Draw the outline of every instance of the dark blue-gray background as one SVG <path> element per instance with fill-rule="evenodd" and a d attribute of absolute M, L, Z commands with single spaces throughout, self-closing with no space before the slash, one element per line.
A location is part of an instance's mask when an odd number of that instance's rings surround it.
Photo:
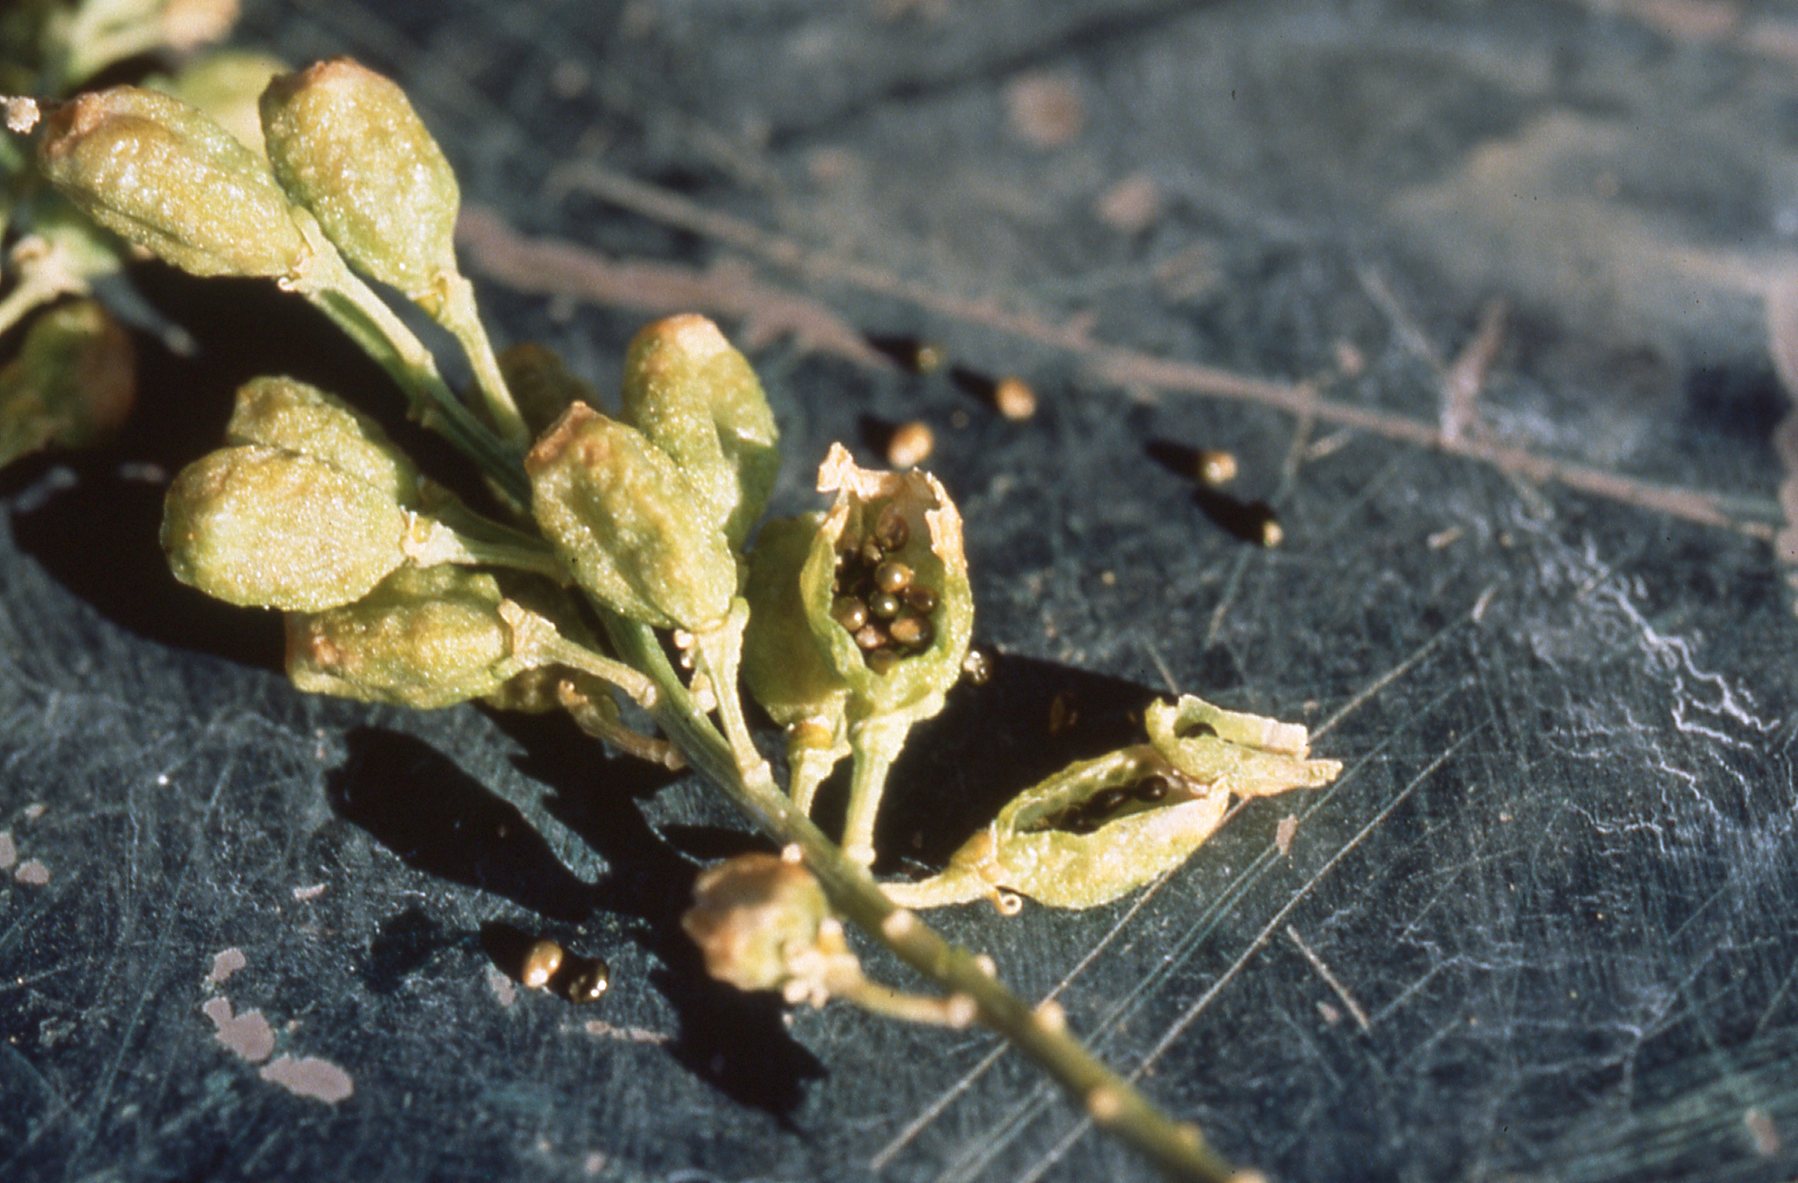
<path fill-rule="evenodd" d="M 1798 1168 L 1798 840 L 1794 836 L 1795 623 L 1771 541 L 1782 474 L 1771 437 L 1787 406 L 1769 363 L 1762 300 L 1798 259 L 1798 23 L 1783 6 L 1715 0 L 1473 3 L 1095 3 L 1090 0 L 343 4 L 250 0 L 241 39 L 297 62 L 349 52 L 401 79 L 459 167 L 470 212 L 464 255 L 500 340 L 547 339 L 608 386 L 632 328 L 656 312 L 697 306 L 751 344 L 789 447 L 781 506 L 806 506 L 809 470 L 833 438 L 867 448 L 883 424 L 918 416 L 937 426 L 935 466 L 964 509 L 983 641 L 1002 655 L 990 688 L 960 692 L 899 773 L 887 844 L 928 859 L 1045 764 L 1114 742 L 1123 712 L 1169 684 L 1311 724 L 1347 771 L 1329 790 L 1257 804 L 1152 893 L 1083 915 L 962 909 L 938 918 L 1029 996 L 1057 991 L 1078 1032 L 1231 1155 L 1284 1179 L 1788 1179 Z M 662 786 L 546 721 L 515 723 L 469 708 L 424 715 L 299 697 L 278 675 L 279 625 L 177 589 L 157 561 L 158 478 L 216 440 L 236 380 L 281 368 L 393 405 L 379 378 L 294 303 L 254 285 L 200 284 L 145 268 L 145 306 L 195 331 L 186 357 L 144 338 L 145 412 L 111 453 L 27 464 L 0 484 L 0 825 L 49 881 L 0 880 L 0 1178 L 69 1179 L 1033 1180 L 1147 1177 L 1137 1159 L 1090 1133 L 1038 1074 L 982 1033 L 906 1029 L 841 1008 L 790 1015 L 707 984 L 675 925 L 694 866 L 737 844 L 733 816 L 690 781 Z M 507 932 L 552 933 L 613 963 L 612 994 L 590 1011 L 501 985 L 491 951 Z M 1246 546 L 1145 450 L 1154 439 L 1234 450 L 1241 494 L 1278 507 L 1285 546 Z M 201 1005 L 218 993 L 271 1021 L 279 1052 L 341 1065 L 355 1094 L 334 1105 L 284 1092 L 218 1043 Z M 928 335 L 969 368 L 1027 375 L 1043 400 L 1034 421 L 1008 424 L 950 379 L 906 376 L 858 344 L 858 333 Z M 1510 311 L 1473 405 L 1447 397 L 1495 299 Z M 1073 732 L 1048 738 L 1048 703 L 1063 693 L 1078 707 Z M 204 978 L 228 947 L 246 966 L 216 988 Z"/>

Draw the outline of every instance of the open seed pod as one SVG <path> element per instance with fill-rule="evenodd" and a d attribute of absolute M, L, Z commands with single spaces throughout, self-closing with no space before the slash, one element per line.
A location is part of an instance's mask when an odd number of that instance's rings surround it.
<path fill-rule="evenodd" d="M 923 472 L 898 473 L 858 468 L 844 446 L 836 444 L 820 469 L 818 489 L 838 496 L 816 530 L 798 580 L 809 626 L 822 645 L 831 669 L 851 688 L 851 716 L 910 721 L 931 717 L 941 709 L 944 693 L 959 680 L 972 631 L 973 608 L 959 514 L 938 480 Z"/>
<path fill-rule="evenodd" d="M 1153 741 L 1069 766 L 1012 799 L 989 825 L 957 850 L 942 874 L 919 882 L 883 885 L 895 903 L 920 908 L 989 897 L 1005 911 L 1015 911 L 1020 893 L 1052 907 L 1085 908 L 1109 903 L 1183 864 L 1219 827 L 1233 797 L 1264 796 L 1326 784 L 1340 773 L 1340 762 L 1307 759 L 1304 728 L 1254 716 L 1224 711 L 1186 695 L 1178 706 L 1160 702 L 1150 708 Z M 1181 735 L 1180 719 L 1192 730 Z"/>

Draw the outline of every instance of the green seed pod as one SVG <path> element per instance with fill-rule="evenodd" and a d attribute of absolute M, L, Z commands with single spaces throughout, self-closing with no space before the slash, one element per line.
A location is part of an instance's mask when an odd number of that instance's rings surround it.
<path fill-rule="evenodd" d="M 1085 908 L 1109 903 L 1182 865 L 1221 825 L 1233 797 L 1265 796 L 1326 784 L 1340 774 L 1340 762 L 1307 759 L 1305 728 L 1255 716 L 1226 712 L 1187 695 L 1178 704 L 1156 703 L 1146 712 L 1152 744 L 1140 744 L 1069 766 L 1012 799 L 989 826 L 964 844 L 939 876 L 916 883 L 886 885 L 889 897 L 904 906 L 929 907 L 987 897 L 1003 904 L 1014 891 L 1052 907 Z"/>
<path fill-rule="evenodd" d="M 971 636 L 973 608 L 959 514 L 940 483 L 927 473 L 865 470 L 856 466 L 845 448 L 834 444 L 819 473 L 819 491 L 837 493 L 837 500 L 814 533 L 799 581 L 808 621 L 831 666 L 852 690 L 851 716 L 879 715 L 891 720 L 917 721 L 940 711 L 946 691 L 958 681 Z M 889 560 L 908 568 L 908 585 L 932 591 L 937 598 L 929 615 L 919 617 L 920 648 L 902 655 L 881 646 L 867 651 L 835 615 L 843 571 L 855 563 L 867 566 L 870 576 Z M 895 660 L 869 662 L 877 653 L 893 653 Z M 878 555 L 862 555 L 871 545 Z"/>
<path fill-rule="evenodd" d="M 145 87 L 167 93 L 205 112 L 260 157 L 265 154 L 265 146 L 258 101 L 271 80 L 288 69 L 287 64 L 269 54 L 225 50 L 198 57 L 171 76 L 155 76 L 145 81 Z"/>
<path fill-rule="evenodd" d="M 500 692 L 519 670 L 512 651 L 512 630 L 500 614 L 503 593 L 495 577 L 450 565 L 423 569 L 401 566 L 359 601 L 317 614 L 290 613 L 286 620 L 286 670 L 293 684 L 303 691 L 431 710 Z"/>
<path fill-rule="evenodd" d="M 418 471 L 375 421 L 327 392 L 289 377 L 266 376 L 253 379 L 238 389 L 234 411 L 226 429 L 226 443 L 274 448 L 320 460 L 379 490 L 401 506 L 416 506 L 420 496 Z"/>
<path fill-rule="evenodd" d="M 59 305 L 32 321 L 18 354 L 0 372 L 0 466 L 45 446 L 85 447 L 102 440 L 124 421 L 134 400 L 135 381 L 132 348 L 125 332 L 99 304 L 85 300 Z"/>
<path fill-rule="evenodd" d="M 541 434 L 577 401 L 596 407 L 600 402 L 599 394 L 592 386 L 568 369 L 559 355 L 547 346 L 534 342 L 524 342 L 508 348 L 498 355 L 497 360 L 501 373 L 515 400 L 527 427 L 534 433 Z"/>
<path fill-rule="evenodd" d="M 1218 708 L 1195 696 L 1183 695 L 1176 704 L 1158 700 L 1145 711 L 1145 728 L 1152 746 L 1181 773 L 1197 783 L 1222 788 L 1240 797 L 1272 795 L 1298 787 L 1315 787 L 1329 782 L 1341 773 L 1340 761 L 1308 759 L 1308 732 L 1304 726 Z"/>
<path fill-rule="evenodd" d="M 764 509 L 779 472 L 778 433 L 760 383 L 745 357 L 730 345 L 713 321 L 698 315 L 681 315 L 656 322 L 639 331 L 628 349 L 623 384 L 623 418 L 675 459 L 715 524 L 721 527 L 734 548 L 739 548 Z"/>
<path fill-rule="evenodd" d="M 822 929 L 831 912 L 822 889 L 808 869 L 770 854 L 758 853 L 734 857 L 703 872 L 695 882 L 693 907 L 682 916 L 682 927 L 701 949 L 710 976 L 747 991 L 781 989 L 796 979 L 812 977 L 820 950 Z"/>
<path fill-rule="evenodd" d="M 295 202 L 309 209 L 352 266 L 420 301 L 439 291 L 439 277 L 456 273 L 453 236 L 460 193 L 452 168 L 398 85 L 348 58 L 337 58 L 275 78 L 261 97 L 261 117 L 268 153 L 281 186 Z"/>
<path fill-rule="evenodd" d="M 773 520 L 763 525 L 750 558 L 745 596 L 750 606 L 741 670 L 749 692 L 775 722 L 786 729 L 794 795 L 802 810 L 808 810 L 815 789 L 849 750 L 846 734 L 847 684 L 834 668 L 812 630 L 800 592 L 799 574 L 810 552 L 822 514 Z"/>
<path fill-rule="evenodd" d="M 168 95 L 124 85 L 78 96 L 52 113 L 38 153 L 43 174 L 96 222 L 171 263 L 197 275 L 282 277 L 299 271 L 311 253 L 287 199 L 262 160 L 204 113 Z"/>
<path fill-rule="evenodd" d="M 358 601 L 405 561 L 410 516 L 390 494 L 321 460 L 263 446 L 238 446 L 210 453 L 180 472 L 167 492 L 161 539 L 175 577 L 205 593 L 234 604 L 314 613 Z"/>
<path fill-rule="evenodd" d="M 736 590 L 736 563 L 721 532 L 698 511 L 694 494 L 674 462 L 637 431 L 578 402 L 539 440 L 524 462 L 533 489 L 533 512 L 540 527 L 584 590 L 619 615 L 653 626 L 703 632 L 725 618 Z"/>

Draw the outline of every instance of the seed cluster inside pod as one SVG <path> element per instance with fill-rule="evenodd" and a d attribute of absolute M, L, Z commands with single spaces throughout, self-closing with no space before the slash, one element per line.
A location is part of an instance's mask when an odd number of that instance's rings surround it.
<path fill-rule="evenodd" d="M 1090 834 L 1107 822 L 1145 806 L 1189 799 L 1194 795 L 1171 777 L 1152 772 L 1129 785 L 1103 789 L 1084 801 L 1044 818 L 1034 829 Z"/>
<path fill-rule="evenodd" d="M 928 648 L 936 634 L 932 620 L 941 600 L 938 591 L 920 582 L 903 556 L 913 536 L 910 526 L 899 506 L 889 502 L 871 508 L 863 520 L 870 524 L 863 536 L 838 552 L 831 617 L 853 636 L 869 668 L 877 674 L 885 674 L 900 659 Z"/>

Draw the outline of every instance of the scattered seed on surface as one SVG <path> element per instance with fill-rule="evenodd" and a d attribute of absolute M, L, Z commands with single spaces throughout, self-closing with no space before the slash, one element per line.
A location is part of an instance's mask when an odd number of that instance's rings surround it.
<path fill-rule="evenodd" d="M 598 1001 L 609 988 L 609 968 L 603 960 L 582 958 L 578 960 L 564 980 L 564 995 L 573 1004 L 588 1004 Z"/>
<path fill-rule="evenodd" d="M 1194 467 L 1196 477 L 1204 484 L 1215 487 L 1229 483 L 1237 476 L 1239 469 L 1237 458 L 1231 452 L 1212 449 L 1201 449 L 1196 453 Z"/>
<path fill-rule="evenodd" d="M 962 668 L 963 678 L 972 685 L 981 686 L 989 683 L 992 673 L 992 659 L 985 651 L 971 647 L 964 658 Z"/>
<path fill-rule="evenodd" d="M 532 944 L 523 961 L 520 977 L 522 984 L 533 989 L 542 989 L 546 987 L 562 965 L 566 951 L 554 940 L 542 939 Z"/>
<path fill-rule="evenodd" d="M 993 391 L 994 406 L 1004 418 L 1014 421 L 1023 421 L 1032 418 L 1036 413 L 1038 400 L 1032 386 L 1015 376 L 1006 376 L 995 384 Z"/>
<path fill-rule="evenodd" d="M 887 461 L 894 469 L 909 469 L 921 463 L 930 456 L 934 448 L 934 432 L 924 421 L 912 420 L 897 427 L 888 442 Z"/>

